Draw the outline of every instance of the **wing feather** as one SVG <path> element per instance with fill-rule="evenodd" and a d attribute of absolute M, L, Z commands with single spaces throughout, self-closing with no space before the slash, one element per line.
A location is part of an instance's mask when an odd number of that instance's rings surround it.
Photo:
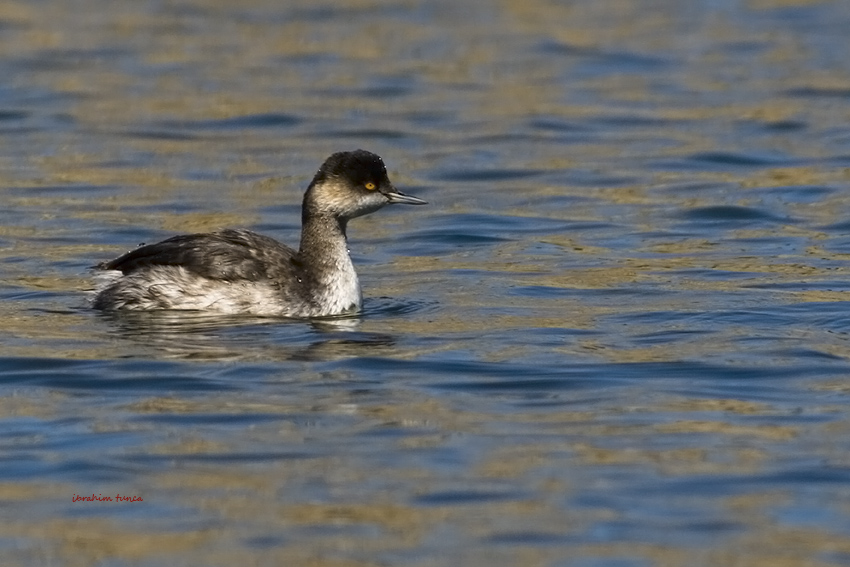
<path fill-rule="evenodd" d="M 141 246 L 111 261 L 98 264 L 97 268 L 105 270 L 119 270 L 125 275 L 147 267 L 156 266 L 180 266 L 189 271 L 206 278 L 225 281 L 275 279 L 283 272 L 301 269 L 296 258 L 297 252 L 273 239 L 247 230 L 235 230 L 227 229 L 219 232 L 183 235 L 176 236 L 154 244 Z"/>

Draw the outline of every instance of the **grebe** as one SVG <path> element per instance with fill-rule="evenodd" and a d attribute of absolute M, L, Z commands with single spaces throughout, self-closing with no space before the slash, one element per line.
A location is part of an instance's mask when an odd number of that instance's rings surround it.
<path fill-rule="evenodd" d="M 155 244 L 143 245 L 111 261 L 99 264 L 94 268 L 106 271 L 100 278 L 107 280 L 94 297 L 93 307 L 103 310 L 205 310 L 231 314 L 249 314 L 307 318 L 339 315 L 359 310 L 362 303 L 361 287 L 347 248 L 346 226 L 350 219 L 371 213 L 389 204 L 427 204 L 423 200 L 398 192 L 390 181 L 383 160 L 373 152 L 358 150 L 333 154 L 325 161 L 306 190 L 302 206 L 302 226 L 300 247 L 297 251 L 271 238 L 242 229 L 176 236 Z"/>

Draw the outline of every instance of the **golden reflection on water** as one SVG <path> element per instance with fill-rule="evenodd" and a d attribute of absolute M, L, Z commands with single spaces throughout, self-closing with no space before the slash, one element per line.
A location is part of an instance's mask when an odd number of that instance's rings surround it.
<path fill-rule="evenodd" d="M 130 490 L 151 506 L 172 507 L 213 516 L 221 520 L 202 528 L 190 524 L 165 531 L 144 517 L 128 522 L 115 522 L 96 517 L 48 517 L 52 509 L 94 509 L 98 506 L 139 506 L 143 504 L 70 503 L 72 495 L 84 492 L 79 483 L 0 483 L 0 499 L 18 506 L 37 504 L 41 512 L 0 524 L 0 537 L 46 539 L 51 545 L 21 557 L 33 560 L 63 557 L 68 565 L 84 565 L 103 560 L 141 561 L 166 556 L 219 565 L 243 556 L 240 540 L 257 533 L 274 539 L 278 534 L 305 529 L 303 538 L 285 539 L 285 545 L 256 549 L 258 559 L 327 566 L 373 564 L 367 557 L 391 550 L 417 549 L 437 526 L 449 526 L 475 541 L 520 522 L 528 530 L 551 535 L 553 542 L 542 547 L 518 546 L 503 548 L 500 561 L 530 561 L 532 565 L 546 565 L 561 553 L 614 557 L 628 549 L 622 544 L 559 543 L 563 537 L 577 536 L 595 522 L 617 519 L 618 511 L 601 509 L 571 512 L 554 503 L 582 488 L 583 471 L 599 467 L 648 467 L 667 477 L 758 472 L 767 458 L 765 451 L 752 445 L 760 436 L 772 442 L 792 441 L 795 432 L 785 427 L 732 427 L 721 422 L 678 422 L 640 432 L 594 422 L 604 416 L 566 411 L 560 415 L 527 413 L 509 416 L 513 424 L 551 432 L 549 436 L 530 443 L 508 443 L 494 449 L 475 467 L 484 491 L 488 480 L 525 479 L 535 495 L 462 507 L 452 504 L 412 505 L 364 490 L 373 474 L 366 457 L 342 459 L 332 455 L 272 462 L 260 468 L 248 465 L 193 465 L 150 474 Z M 849 549 L 846 539 L 809 529 L 791 529 L 777 525 L 766 512 L 788 500 L 782 490 L 719 498 L 714 505 L 728 509 L 737 520 L 759 528 L 754 534 L 737 536 L 721 549 L 691 549 L 689 560 L 706 564 L 724 557 L 757 565 L 794 565 L 813 551 Z M 445 443 L 450 436 L 483 434 L 491 423 L 502 422 L 505 416 L 459 412 L 432 399 L 410 399 L 399 405 L 358 407 L 355 412 L 368 420 L 409 427 L 412 433 L 424 425 L 444 434 L 430 433 L 399 439 L 408 451 Z M 221 398 L 193 401 L 152 397 L 124 409 L 133 413 L 206 414 L 212 411 L 287 412 L 297 408 L 260 400 L 243 405 Z M 716 433 L 740 438 L 743 446 L 718 452 L 705 448 L 699 438 L 691 438 L 690 445 L 667 449 L 640 448 L 642 435 Z M 178 440 L 151 452 L 175 458 L 240 451 L 226 442 L 182 435 Z M 769 408 L 730 400 L 659 400 L 675 410 L 759 412 Z M 389 468 L 382 472 L 382 482 L 415 484 L 423 494 L 439 486 L 441 479 L 425 469 Z M 684 551 L 663 545 L 629 545 L 628 553 L 660 565 L 682 565 Z M 311 478 L 321 478 L 335 496 L 335 502 L 303 502 L 286 490 Z M 309 444 L 309 439 L 271 426 L 253 432 L 254 441 L 278 445 Z M 5 420 L 12 413 L 29 415 L 31 404 L 20 401 L 0 407 Z M 635 438 L 635 446 L 614 448 L 600 446 L 625 434 Z M 548 476 L 539 472 L 557 464 L 570 468 L 574 477 Z M 38 399 L 40 407 L 64 408 L 60 397 Z M 485 547 L 474 546 L 466 550 L 476 562 L 489 553 Z M 339 531 L 333 539 L 309 534 L 314 529 Z M 564 444 L 553 433 L 572 434 L 580 441 Z M 755 544 L 782 541 L 782 553 Z M 419 436 L 424 437 L 426 445 L 409 444 Z M 114 420 L 108 412 L 95 419 Z"/>
<path fill-rule="evenodd" d="M 777 510 L 798 504 L 800 487 L 774 483 L 716 497 L 661 494 L 657 500 L 714 512 L 719 535 L 694 544 L 595 533 L 596 527 L 653 520 L 659 531 L 681 528 L 682 518 L 658 519 L 671 511 L 573 505 L 583 494 L 605 492 L 611 470 L 644 482 L 769 474 L 778 460 L 804 453 L 836 467 L 847 467 L 846 381 L 832 374 L 808 380 L 806 389 L 836 396 L 810 411 L 831 414 L 832 422 L 785 425 L 768 421 L 789 411 L 785 405 L 693 390 L 688 396 L 659 393 L 637 384 L 590 409 L 579 403 L 547 411 L 498 408 L 501 394 L 411 392 L 407 365 L 379 398 L 363 401 L 345 367 L 320 372 L 310 365 L 372 357 L 408 363 L 463 351 L 477 362 L 500 364 L 551 356 L 626 365 L 687 360 L 737 361 L 752 327 L 720 324 L 673 343 L 644 344 L 635 339 L 659 330 L 653 321 L 623 331 L 615 316 L 674 311 L 684 318 L 666 332 L 699 326 L 686 315 L 765 310 L 772 304 L 846 303 L 846 292 L 815 285 L 848 279 L 847 254 L 834 246 L 829 226 L 847 221 L 849 169 L 832 162 L 850 111 L 839 93 L 850 89 L 848 68 L 818 59 L 816 36 L 774 30 L 767 19 L 777 9 L 829 4 L 806 0 L 756 0 L 715 10 L 683 3 L 545 1 L 444 3 L 354 1 L 330 4 L 209 1 L 174 4 L 130 2 L 5 2 L 0 9 L 0 62 L 11 65 L 9 88 L 33 93 L 9 104 L 51 124 L 0 135 L 4 301 L 0 302 L 0 338 L 5 356 L 93 361 L 181 359 L 233 368 L 246 361 L 281 365 L 280 393 L 187 394 L 180 391 L 112 397 L 91 387 L 69 395 L 55 379 L 47 388 L 26 383 L 0 399 L 0 419 L 11 424 L 68 420 L 91 436 L 139 435 L 136 445 L 112 449 L 108 462 L 130 470 L 133 455 L 162 459 L 128 473 L 152 514 L 135 502 L 116 515 L 100 503 L 71 503 L 71 496 L 90 489 L 84 482 L 23 480 L 0 482 L 0 500 L 8 505 L 0 527 L 5 564 L 190 563 L 364 567 L 394 562 L 421 565 L 562 565 L 566 559 L 632 560 L 654 566 L 711 565 L 779 566 L 832 565 L 850 553 L 848 538 L 823 522 L 810 527 L 779 520 Z M 87 266 L 124 252 L 136 235 L 196 231 L 273 222 L 297 228 L 299 215 L 277 219 L 266 211 L 285 204 L 294 212 L 311 175 L 328 153 L 351 145 L 375 146 L 386 158 L 398 187 L 422 186 L 433 204 L 416 219 L 389 214 L 355 221 L 349 229 L 370 298 L 436 298 L 435 306 L 394 317 L 368 316 L 328 329 L 291 323 L 298 344 L 267 344 L 261 330 L 286 323 L 242 321 L 263 338 L 232 339 L 233 320 L 117 320 L 93 316 L 86 306 Z M 582 229 L 520 232 L 487 246 L 382 256 L 373 243 L 461 216 L 487 213 L 531 227 L 536 219 L 621 225 L 634 246 Z M 719 204 L 761 207 L 793 218 L 759 226 L 690 235 L 677 214 Z M 774 360 L 803 345 L 840 360 L 850 357 L 844 333 L 795 327 L 774 339 Z M 694 154 L 718 152 L 752 154 L 754 142 L 803 162 L 749 167 L 692 165 Z M 557 173 L 466 186 L 445 173 L 484 169 Z M 267 114 L 293 116 L 290 128 L 209 126 L 211 122 Z M 778 254 L 740 254 L 738 241 L 800 240 L 800 249 Z M 53 465 L 72 453 L 34 433 L 27 454 Z M 269 421 L 225 431 L 204 427 L 203 416 L 270 416 Z M 808 186 L 839 188 L 813 200 L 786 202 L 764 190 Z M 446 450 L 441 467 L 375 465 L 387 461 Z M 478 502 L 427 501 L 430 495 L 453 491 L 453 484 L 486 493 Z M 390 430 L 382 455 L 356 452 L 363 439 Z M 780 129 L 747 136 L 746 127 L 804 124 L 796 134 Z M 227 456 L 278 452 L 290 456 L 247 463 Z M 102 452 L 83 442 L 74 457 L 100 463 Z M 320 478 L 324 498 L 308 498 L 299 490 Z M 604 294 L 645 288 L 656 292 L 620 300 Z M 792 95 L 805 87 L 839 95 L 815 98 Z M 395 82 L 402 83 L 397 96 L 370 95 Z M 688 276 L 701 270 L 737 274 L 740 278 Z M 287 228 L 274 235 L 295 245 L 298 230 Z M 538 346 L 541 329 L 565 332 Z M 555 126 L 533 130 L 527 125 L 543 116 Z M 201 417 L 199 426 L 156 419 Z M 664 238 L 643 241 L 639 235 L 664 229 Z M 677 169 L 663 160 L 685 160 L 692 168 Z M 696 182 L 715 189 L 676 191 Z M 619 125 L 616 119 L 638 119 L 644 126 Z M 397 136 L 365 135 L 370 128 Z M 442 338 L 419 344 L 408 337 Z M 748 44 L 757 54 L 737 56 Z"/>

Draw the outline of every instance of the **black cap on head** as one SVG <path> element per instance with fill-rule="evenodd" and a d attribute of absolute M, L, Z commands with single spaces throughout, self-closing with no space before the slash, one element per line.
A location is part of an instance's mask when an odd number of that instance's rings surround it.
<path fill-rule="evenodd" d="M 377 154 L 359 149 L 354 151 L 334 153 L 325 160 L 313 180 L 314 184 L 324 181 L 330 178 L 345 178 L 358 186 L 370 181 L 375 182 L 384 181 L 387 177 L 387 172 L 383 161 Z"/>

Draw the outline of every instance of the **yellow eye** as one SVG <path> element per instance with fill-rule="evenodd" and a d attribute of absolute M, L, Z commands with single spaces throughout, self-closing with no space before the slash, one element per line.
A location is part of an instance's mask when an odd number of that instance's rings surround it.
<path fill-rule="evenodd" d="M 367 182 L 364 187 L 368 190 L 373 190 L 377 187 L 376 186 L 375 184 L 371 182 Z"/>

